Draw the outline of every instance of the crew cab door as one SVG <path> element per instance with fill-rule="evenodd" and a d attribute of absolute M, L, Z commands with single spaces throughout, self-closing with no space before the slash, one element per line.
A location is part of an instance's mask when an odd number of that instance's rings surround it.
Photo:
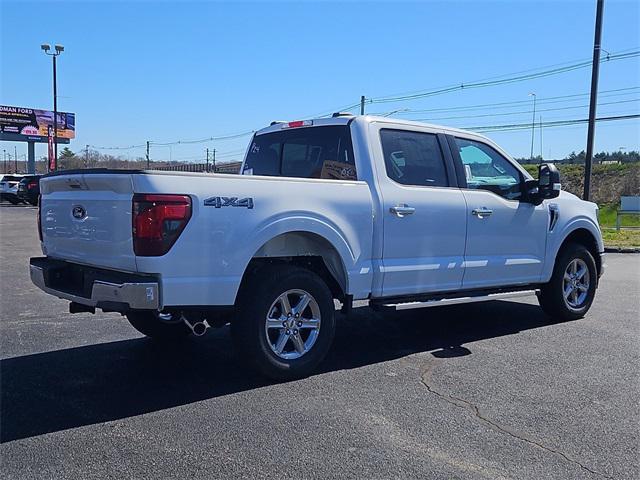
<path fill-rule="evenodd" d="M 549 220 L 548 210 L 544 204 L 536 205 L 522 201 L 524 176 L 512 162 L 491 145 L 475 139 L 449 136 L 449 141 L 454 159 L 458 164 L 458 171 L 463 173 L 459 179 L 467 207 L 467 227 L 463 289 L 533 283 L 539 282 L 543 266 Z"/>
<path fill-rule="evenodd" d="M 380 268 L 382 275 L 382 296 L 389 297 L 459 289 L 462 281 L 466 220 L 466 206 L 462 193 L 458 187 L 452 160 L 443 135 L 420 127 L 403 127 L 399 130 L 397 125 L 386 128 L 384 123 L 371 124 L 370 130 L 373 146 L 380 198 L 382 203 L 383 244 Z"/>

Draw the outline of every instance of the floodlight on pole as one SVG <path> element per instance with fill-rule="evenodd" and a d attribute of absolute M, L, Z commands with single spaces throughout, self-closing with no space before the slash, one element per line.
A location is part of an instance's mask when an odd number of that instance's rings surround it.
<path fill-rule="evenodd" d="M 57 56 L 61 54 L 64 50 L 64 46 L 57 44 L 54 46 L 55 52 L 50 53 L 51 48 L 49 44 L 41 44 L 41 49 L 48 55 L 52 57 L 53 69 L 53 130 L 54 158 L 55 156 L 54 169 L 57 168 L 57 164 L 58 152 L 57 148 L 58 144 L 57 139 L 57 80 L 56 64 Z"/>

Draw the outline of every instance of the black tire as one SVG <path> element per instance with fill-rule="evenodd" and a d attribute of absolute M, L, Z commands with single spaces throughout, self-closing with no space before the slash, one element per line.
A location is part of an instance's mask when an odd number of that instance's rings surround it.
<path fill-rule="evenodd" d="M 130 312 L 126 314 L 127 318 L 130 323 L 136 330 L 144 335 L 157 340 L 166 341 L 173 341 L 181 339 L 189 335 L 192 331 L 180 320 L 164 320 L 160 318 L 156 312 L 140 311 Z"/>
<path fill-rule="evenodd" d="M 557 320 L 573 320 L 584 317 L 591 306 L 594 299 L 598 280 L 597 268 L 592 255 L 583 245 L 571 243 L 563 248 L 557 257 L 552 276 L 549 282 L 542 287 L 538 297 L 540 305 L 546 314 Z M 585 298 L 574 306 L 570 305 L 564 294 L 565 282 L 565 273 L 574 260 L 585 263 L 588 271 L 589 282 Z"/>
<path fill-rule="evenodd" d="M 21 201 L 17 198 L 12 197 L 14 196 L 8 196 L 7 199 L 12 205 L 17 205 L 21 203 Z"/>
<path fill-rule="evenodd" d="M 332 294 L 323 280 L 317 275 L 309 270 L 287 265 L 275 265 L 264 267 L 255 272 L 242 286 L 236 304 L 237 313 L 231 324 L 231 332 L 234 344 L 242 360 L 267 377 L 280 381 L 296 379 L 308 376 L 325 358 L 331 346 L 335 333 L 335 309 Z M 283 355 L 296 355 L 293 333 L 298 334 L 305 347 L 312 331 L 280 329 L 274 326 L 269 332 L 276 337 L 270 337 L 266 327 L 266 318 L 271 315 L 286 316 L 280 307 L 273 306 L 288 291 L 297 291 L 292 294 L 292 303 L 296 302 L 296 296 L 303 292 L 308 293 L 315 302 L 314 306 L 320 315 L 320 324 L 316 334 L 315 341 L 299 358 L 289 359 L 280 357 L 273 349 L 272 343 L 278 341 L 273 339 L 289 331 L 293 334 L 283 347 L 289 346 L 290 353 L 282 350 Z M 311 305 L 303 310 L 303 317 L 311 317 Z M 293 303 L 291 312 L 295 310 Z"/>

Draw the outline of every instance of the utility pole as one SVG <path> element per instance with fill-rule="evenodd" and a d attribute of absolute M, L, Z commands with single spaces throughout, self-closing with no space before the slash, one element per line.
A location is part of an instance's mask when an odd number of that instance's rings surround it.
<path fill-rule="evenodd" d="M 365 96 L 361 96 L 360 103 L 360 114 L 363 115 L 365 114 Z"/>
<path fill-rule="evenodd" d="M 85 148 L 85 158 L 84 167 L 87 168 L 88 168 L 88 163 L 89 159 L 88 155 L 89 145 L 87 144 Z"/>
<path fill-rule="evenodd" d="M 529 93 L 529 96 L 533 96 L 533 107 L 532 126 L 531 147 L 530 157 L 531 163 L 533 163 L 534 145 L 535 123 L 536 102 L 536 98 L 537 98 L 535 93 Z"/>
<path fill-rule="evenodd" d="M 150 143 L 148 140 L 146 143 L 146 155 L 147 169 L 150 169 L 150 156 L 149 158 Z"/>
<path fill-rule="evenodd" d="M 216 173 L 216 150 L 214 147 L 213 152 L 213 173 Z"/>
<path fill-rule="evenodd" d="M 17 148 L 14 144 L 14 152 L 15 170 L 17 174 L 18 172 L 18 159 L 17 152 Z"/>
<path fill-rule="evenodd" d="M 8 173 L 7 167 L 6 150 L 7 149 L 3 149 L 3 157 L 4 169 L 4 173 Z"/>
<path fill-rule="evenodd" d="M 590 190 L 594 137 L 595 133 L 595 123 L 597 100 L 597 93 L 599 74 L 600 53 L 601 47 L 602 21 L 603 14 L 604 0 L 597 0 L 596 18 L 594 40 L 594 48 L 592 66 L 591 91 L 588 124 L 587 145 L 585 160 L 585 173 L 583 199 L 588 201 L 590 197 Z"/>
<path fill-rule="evenodd" d="M 206 151 L 206 171 L 208 174 L 209 170 L 209 149 L 207 146 Z"/>

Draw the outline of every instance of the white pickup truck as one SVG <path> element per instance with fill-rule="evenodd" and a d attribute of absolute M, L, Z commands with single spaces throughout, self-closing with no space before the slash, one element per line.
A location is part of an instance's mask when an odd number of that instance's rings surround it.
<path fill-rule="evenodd" d="M 95 308 L 124 314 L 136 329 L 148 336 L 167 341 L 229 323 L 240 356 L 268 377 L 287 379 L 307 375 L 323 360 L 335 335 L 335 298 L 347 314 L 354 300 L 368 300 L 373 308 L 403 309 L 537 294 L 544 312 L 557 319 L 581 318 L 591 306 L 603 268 L 603 243 L 597 219 L 597 206 L 561 190 L 559 174 L 553 165 L 541 164 L 537 181 L 491 140 L 472 132 L 387 118 L 334 114 L 333 118 L 274 123 L 256 133 L 250 141 L 240 175 L 108 170 L 61 171 L 42 178 L 39 223 L 43 256 L 30 259 L 31 280 L 45 292 L 71 301 L 70 312 L 95 312 Z"/>

